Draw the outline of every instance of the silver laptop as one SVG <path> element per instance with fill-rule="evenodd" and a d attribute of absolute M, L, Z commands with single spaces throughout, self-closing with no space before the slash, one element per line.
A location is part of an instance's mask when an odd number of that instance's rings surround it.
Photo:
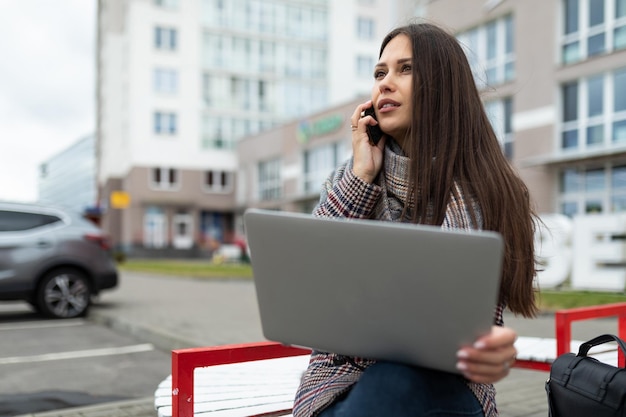
<path fill-rule="evenodd" d="M 345 220 L 315 218 L 311 215 L 250 209 L 243 214 L 250 253 L 263 333 L 268 340 L 352 356 L 401 362 L 456 373 L 456 352 L 461 346 L 473 343 L 476 339 L 490 331 L 499 285 L 503 253 L 502 237 L 494 232 L 475 232 L 445 231 L 438 227 L 365 220 Z"/>

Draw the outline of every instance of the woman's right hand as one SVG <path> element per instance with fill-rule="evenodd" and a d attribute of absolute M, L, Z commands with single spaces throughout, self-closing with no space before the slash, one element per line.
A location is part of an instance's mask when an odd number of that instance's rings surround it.
<path fill-rule="evenodd" d="M 382 166 L 385 142 L 385 136 L 380 140 L 377 145 L 373 145 L 370 141 L 367 131 L 367 125 L 376 125 L 378 122 L 371 116 L 367 116 L 361 117 L 362 112 L 366 109 L 372 106 L 371 100 L 357 106 L 357 107 L 351 118 L 353 158 L 354 158 L 353 167 L 353 173 L 362 180 L 368 183 L 372 183 L 378 174 Z"/>

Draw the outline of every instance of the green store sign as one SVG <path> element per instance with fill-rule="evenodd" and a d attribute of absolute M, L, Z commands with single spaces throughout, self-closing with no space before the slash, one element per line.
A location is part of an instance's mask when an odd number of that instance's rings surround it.
<path fill-rule="evenodd" d="M 322 136 L 333 132 L 342 127 L 343 119 L 341 115 L 336 114 L 312 122 L 308 120 L 304 120 L 299 123 L 296 134 L 297 138 L 300 143 L 307 143 L 312 138 L 318 136 Z"/>

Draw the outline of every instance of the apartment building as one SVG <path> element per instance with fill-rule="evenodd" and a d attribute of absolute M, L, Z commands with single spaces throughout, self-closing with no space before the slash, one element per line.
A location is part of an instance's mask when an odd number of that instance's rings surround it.
<path fill-rule="evenodd" d="M 465 46 L 487 109 L 505 152 L 527 182 L 539 213 L 562 213 L 571 217 L 598 213 L 608 215 L 626 211 L 626 71 L 626 0 L 435 0 L 429 1 L 329 0 L 100 0 L 98 14 L 98 89 L 97 142 L 99 199 L 104 211 L 103 225 L 121 249 L 137 254 L 198 254 L 215 242 L 228 242 L 240 228 L 236 220 L 244 207 L 258 206 L 307 211 L 314 203 L 320 178 L 350 151 L 343 113 L 370 93 L 371 73 L 382 37 L 392 27 L 418 14 L 451 30 Z"/>
<path fill-rule="evenodd" d="M 64 207 L 85 215 L 98 217 L 99 215 L 94 204 L 96 200 L 96 172 L 95 135 L 87 135 L 66 148 L 47 159 L 39 165 L 38 186 L 38 201 L 42 203 Z"/>
<path fill-rule="evenodd" d="M 238 160 L 235 148 L 239 139 L 285 124 L 367 93 L 380 39 L 413 6 L 410 2 L 369 0 L 98 0 L 97 72 L 97 149 L 99 200 L 103 211 L 102 226 L 111 236 L 116 247 L 132 256 L 200 256 L 217 245 L 234 240 L 238 188 L 241 181 L 237 179 Z"/>

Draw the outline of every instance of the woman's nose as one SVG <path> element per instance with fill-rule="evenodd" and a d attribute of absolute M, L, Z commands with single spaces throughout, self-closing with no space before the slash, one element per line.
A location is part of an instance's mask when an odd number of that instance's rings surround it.
<path fill-rule="evenodd" d="M 390 73 L 388 73 L 381 81 L 379 84 L 379 88 L 381 92 L 386 91 L 391 91 L 395 88 L 395 84 L 394 75 Z"/>

